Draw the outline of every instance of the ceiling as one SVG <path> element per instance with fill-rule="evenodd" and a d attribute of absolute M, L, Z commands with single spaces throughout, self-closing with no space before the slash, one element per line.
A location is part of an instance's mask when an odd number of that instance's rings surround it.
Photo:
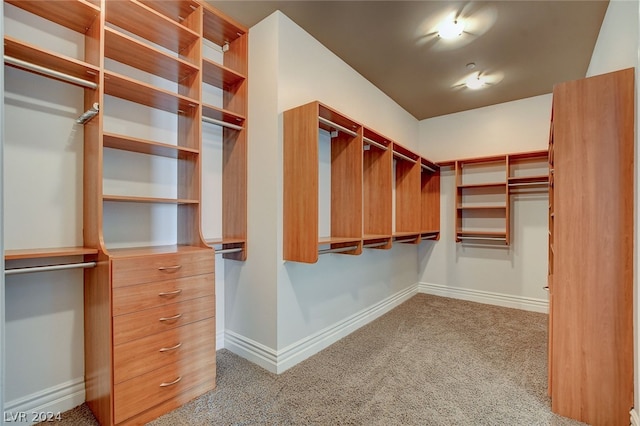
<path fill-rule="evenodd" d="M 212 5 L 249 28 L 278 9 L 282 12 L 419 120 L 504 102 L 550 93 L 555 83 L 584 77 L 609 0 L 583 1 L 570 0 L 558 1 L 484 1 L 470 2 L 448 1 L 326 1 L 296 0 L 282 1 L 208 0 Z M 466 23 L 465 30 L 457 40 L 444 40 L 437 35 L 436 29 L 440 21 L 452 14 Z M 475 71 L 486 75 L 491 83 L 477 91 L 464 87 L 464 79 Z M 472 70 L 466 66 L 470 63 L 476 64 Z"/>

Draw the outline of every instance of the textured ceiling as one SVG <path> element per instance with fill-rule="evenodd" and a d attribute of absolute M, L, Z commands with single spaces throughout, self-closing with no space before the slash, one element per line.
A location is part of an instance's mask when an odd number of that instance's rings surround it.
<path fill-rule="evenodd" d="M 483 2 L 428 1 L 226 1 L 209 0 L 210 4 L 249 27 L 277 10 L 281 11 L 419 120 L 543 94 L 550 93 L 555 83 L 584 77 L 609 1 L 489 1 Z M 438 22 L 452 13 L 466 22 L 465 31 L 459 39 L 452 41 L 440 39 L 435 32 Z M 496 82 L 476 91 L 463 87 L 464 78 L 475 71 L 485 74 Z M 475 69 L 469 71 L 467 63 L 476 63 Z"/>

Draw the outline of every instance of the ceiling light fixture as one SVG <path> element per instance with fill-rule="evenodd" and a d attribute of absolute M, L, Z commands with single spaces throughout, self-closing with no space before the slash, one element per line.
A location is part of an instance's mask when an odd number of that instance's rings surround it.
<path fill-rule="evenodd" d="M 453 39 L 461 36 L 464 30 L 465 26 L 464 22 L 451 17 L 441 23 L 438 28 L 438 34 L 440 38 L 445 39 Z"/>
<path fill-rule="evenodd" d="M 480 73 L 474 73 L 469 76 L 465 81 L 465 83 L 466 87 L 470 89 L 475 90 L 479 89 L 483 87 L 487 84 L 487 79 L 479 74 Z"/>

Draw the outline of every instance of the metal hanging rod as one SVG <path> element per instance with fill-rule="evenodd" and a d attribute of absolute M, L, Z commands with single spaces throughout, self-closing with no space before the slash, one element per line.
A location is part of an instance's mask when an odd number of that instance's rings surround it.
<path fill-rule="evenodd" d="M 473 236 L 458 236 L 458 239 L 463 240 L 478 240 L 499 241 L 506 241 L 506 237 L 493 237 L 485 236 L 487 237 Z"/>
<path fill-rule="evenodd" d="M 389 243 L 387 242 L 380 242 L 376 243 L 372 243 L 363 245 L 363 248 L 373 248 L 387 245 Z"/>
<path fill-rule="evenodd" d="M 358 132 L 354 132 L 354 131 L 347 128 L 322 117 L 318 117 L 319 122 L 320 122 L 350 135 L 356 137 Z"/>
<path fill-rule="evenodd" d="M 364 142 L 370 145 L 376 146 L 378 148 L 385 151 L 388 150 L 388 147 L 381 144 L 369 138 L 365 137 L 363 137 Z"/>
<path fill-rule="evenodd" d="M 222 254 L 239 252 L 243 251 L 243 248 L 231 248 L 227 249 L 223 249 L 219 250 L 215 249 L 214 248 L 216 256 L 218 254 Z"/>
<path fill-rule="evenodd" d="M 510 183 L 507 185 L 511 187 L 526 186 L 547 186 L 549 182 L 545 181 L 541 181 L 539 182 L 532 182 L 514 183 Z"/>
<path fill-rule="evenodd" d="M 393 153 L 394 157 L 398 157 L 415 164 L 418 161 L 405 155 L 394 151 Z"/>
<path fill-rule="evenodd" d="M 344 247 L 329 249 L 319 250 L 318 252 L 319 254 L 338 253 L 355 250 L 359 247 L 357 246 L 347 246 L 349 247 Z"/>
<path fill-rule="evenodd" d="M 70 269 L 87 268 L 91 268 L 96 266 L 96 262 L 85 262 L 83 263 L 79 263 L 65 264 L 44 266 L 19 268 L 7 269 L 4 270 L 5 275 L 11 275 L 27 273 L 40 272 L 53 271 Z"/>
<path fill-rule="evenodd" d="M 76 119 L 76 123 L 81 124 L 85 124 L 97 115 L 98 115 L 99 111 L 99 105 L 98 103 L 94 103 L 91 108 L 90 108 Z"/>
<path fill-rule="evenodd" d="M 437 233 L 432 233 L 434 234 L 425 234 L 421 235 L 421 238 L 424 239 L 433 239 L 437 238 Z"/>
<path fill-rule="evenodd" d="M 430 171 L 431 172 L 436 172 L 436 170 L 424 164 L 421 164 L 421 166 L 422 170 L 426 170 L 425 169 Z"/>
<path fill-rule="evenodd" d="M 243 127 L 241 126 L 230 123 L 224 121 L 211 118 L 203 116 L 202 121 L 212 124 L 222 126 L 220 127 L 225 127 L 230 128 L 236 130 L 243 130 Z"/>
<path fill-rule="evenodd" d="M 32 71 L 62 80 L 71 83 L 79 85 L 88 88 L 95 89 L 99 86 L 96 83 L 86 80 L 67 74 L 44 67 L 9 56 L 4 55 L 4 60 L 5 64 L 8 64 Z"/>
<path fill-rule="evenodd" d="M 412 237 L 414 238 L 409 238 L 395 239 L 394 241 L 399 243 L 412 242 L 417 241 L 415 240 L 419 237 Z"/>

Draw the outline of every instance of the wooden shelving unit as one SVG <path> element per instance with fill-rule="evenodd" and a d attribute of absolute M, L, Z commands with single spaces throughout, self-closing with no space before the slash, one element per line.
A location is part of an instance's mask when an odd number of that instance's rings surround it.
<path fill-rule="evenodd" d="M 359 255 L 363 248 L 390 249 L 394 241 L 417 244 L 423 239 L 438 239 L 439 233 L 439 166 L 396 143 L 375 131 L 318 102 L 312 102 L 284 112 L 284 260 L 315 264 L 320 254 L 335 253 Z M 320 218 L 319 145 L 322 136 L 331 139 L 331 230 L 330 235 L 319 236 Z M 393 219 L 394 183 L 395 187 L 395 224 Z M 396 163 L 394 176 L 394 158 Z"/>
<path fill-rule="evenodd" d="M 466 159 L 447 162 L 455 167 L 456 185 L 455 211 L 456 241 L 498 242 L 510 245 L 510 221 L 511 197 L 516 193 L 546 190 L 548 183 L 548 152 L 545 150 Z"/>
<path fill-rule="evenodd" d="M 549 359 L 551 408 L 555 413 L 590 424 L 627 424 L 633 404 L 634 376 L 633 298 L 634 276 L 634 172 L 635 70 L 633 68 L 555 85 L 553 93 L 553 111 L 549 156 L 550 172 L 549 248 L 550 274 Z"/>
<path fill-rule="evenodd" d="M 215 245 L 226 259 L 246 260 L 247 88 L 248 30 L 201 1 L 183 0 L 165 2 L 149 1 L 75 0 L 46 2 L 25 0 L 11 0 L 7 3 L 84 35 L 84 57 L 78 60 L 7 35 L 4 40 L 7 65 L 83 87 L 85 110 L 96 112 L 84 125 L 83 225 L 85 246 L 5 251 L 5 261 L 81 258 L 85 273 L 85 340 L 86 402 L 102 425 L 144 423 L 215 387 L 215 302 L 214 263 Z M 202 164 L 202 127 L 211 124 L 222 127 L 223 200 L 222 204 L 223 238 L 207 242 L 201 234 Z M 134 227 L 138 218 L 128 217 L 128 206 L 148 206 L 175 209 L 175 245 L 118 244 L 105 225 L 111 214 Z M 110 192 L 105 190 L 108 176 L 118 175 L 104 158 L 115 153 L 122 158 L 143 158 L 169 165 L 168 175 L 175 176 L 174 196 L 157 195 L 151 190 L 127 188 Z M 112 132 L 106 122 L 116 104 L 123 101 L 154 116 L 158 111 L 175 125 L 174 142 L 130 134 L 127 126 Z M 203 87 L 207 84 L 222 92 L 220 104 L 206 104 L 203 99 Z M 215 44 L 223 59 L 205 57 L 204 43 Z M 178 338 L 181 344 L 167 351 L 171 354 L 157 358 L 158 347 L 174 347 Z M 143 127 L 146 116 L 127 118 Z M 145 320 L 158 323 L 152 332 L 144 328 Z M 176 316 L 177 322 L 156 321 L 160 318 Z"/>

